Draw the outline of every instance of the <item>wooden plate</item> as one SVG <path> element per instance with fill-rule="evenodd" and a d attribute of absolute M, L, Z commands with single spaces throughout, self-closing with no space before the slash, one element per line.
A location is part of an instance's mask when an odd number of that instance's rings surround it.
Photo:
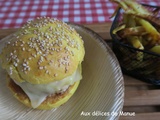
<path fill-rule="evenodd" d="M 92 31 L 82 26 L 74 24 L 69 23 L 72 27 L 76 29 L 79 34 L 81 35 L 84 41 L 85 49 L 86 53 L 85 58 L 82 65 L 83 69 L 83 78 L 76 92 L 67 103 L 63 105 L 56 109 L 45 111 L 47 110 L 37 110 L 25 107 L 25 106 L 16 100 L 8 89 L 6 84 L 5 73 L 0 66 L 0 119 L 6 120 L 10 119 L 19 120 L 31 119 L 38 120 L 81 120 L 87 119 L 85 120 L 103 119 L 112 119 L 114 120 L 119 118 L 118 113 L 122 110 L 124 99 L 124 86 L 122 74 L 119 64 L 115 56 L 111 50 L 103 40 L 102 38 Z M 4 38 L 3 41 L 7 40 L 9 38 Z"/>

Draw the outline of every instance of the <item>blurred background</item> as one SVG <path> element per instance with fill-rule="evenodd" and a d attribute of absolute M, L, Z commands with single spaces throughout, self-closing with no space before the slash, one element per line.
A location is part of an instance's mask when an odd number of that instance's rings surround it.
<path fill-rule="evenodd" d="M 110 17 L 113 13 L 115 8 L 117 6 L 108 0 L 15 0 L 0 0 L 0 29 L 11 28 L 18 28 L 22 26 L 22 24 L 29 20 L 35 19 L 37 17 L 42 16 L 46 16 L 54 18 L 56 18 L 65 22 L 72 22 L 80 24 L 86 24 L 99 23 L 112 22 L 112 18 L 111 20 Z M 160 0 L 139 0 L 139 2 L 147 4 L 160 6 Z"/>

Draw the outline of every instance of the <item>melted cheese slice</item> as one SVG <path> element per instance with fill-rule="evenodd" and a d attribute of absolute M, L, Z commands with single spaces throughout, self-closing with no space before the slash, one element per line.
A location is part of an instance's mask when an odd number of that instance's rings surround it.
<path fill-rule="evenodd" d="M 27 82 L 19 83 L 15 81 L 13 81 L 23 89 L 23 90 L 28 96 L 31 102 L 31 104 L 33 108 L 37 108 L 46 98 L 48 95 L 55 94 L 55 93 L 64 91 L 71 85 L 75 83 L 73 82 L 75 82 L 82 79 L 81 70 L 81 69 L 79 66 L 78 68 L 72 75 L 65 78 L 59 81 L 52 82 L 48 84 L 41 84 L 35 85 L 37 84 L 31 84 Z"/>

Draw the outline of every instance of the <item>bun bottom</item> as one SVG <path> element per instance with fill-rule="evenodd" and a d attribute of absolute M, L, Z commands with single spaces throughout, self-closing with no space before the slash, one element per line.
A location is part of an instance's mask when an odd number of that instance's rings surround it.
<path fill-rule="evenodd" d="M 47 110 L 54 108 L 56 108 L 67 102 L 69 99 L 75 92 L 80 82 L 81 81 L 78 81 L 73 84 L 74 85 L 69 86 L 69 87 L 66 91 L 62 93 L 58 93 L 53 95 L 47 96 L 46 100 L 41 103 L 42 104 L 35 109 L 38 109 L 46 110 L 49 109 Z M 14 82 L 9 76 L 7 76 L 8 84 L 8 86 L 12 92 L 15 98 L 19 100 L 22 103 L 27 106 L 32 108 L 31 103 L 29 98 L 23 90 L 16 84 Z"/>

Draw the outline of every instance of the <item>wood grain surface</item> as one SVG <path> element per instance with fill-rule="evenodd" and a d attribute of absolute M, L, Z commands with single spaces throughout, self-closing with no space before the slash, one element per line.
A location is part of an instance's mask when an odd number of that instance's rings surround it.
<path fill-rule="evenodd" d="M 160 86 L 151 85 L 151 84 L 143 82 L 130 76 L 124 75 L 125 91 L 125 97 L 123 111 L 126 112 L 135 112 L 135 116 L 134 117 L 130 116 L 120 116 L 120 120 L 159 120 L 160 118 Z M 89 28 L 99 34 L 106 42 L 111 39 L 109 31 L 110 32 L 111 23 L 104 23 L 102 24 L 91 24 L 83 25 L 88 28 Z M 18 30 L 19 29 L 0 29 L 0 39 Z"/>

